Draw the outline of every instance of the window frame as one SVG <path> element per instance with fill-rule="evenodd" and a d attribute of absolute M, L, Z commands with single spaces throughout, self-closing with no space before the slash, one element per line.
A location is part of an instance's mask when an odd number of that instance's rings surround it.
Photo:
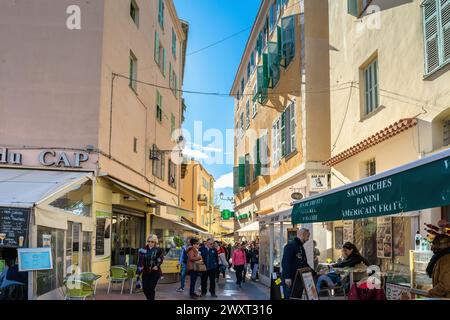
<path fill-rule="evenodd" d="M 139 15 L 140 11 L 139 7 L 136 2 L 136 0 L 131 0 L 130 3 L 130 16 L 132 20 L 136 26 L 138 29 L 139 27 Z M 133 9 L 134 11 L 134 17 L 133 14 Z"/>
<path fill-rule="evenodd" d="M 364 103 L 363 114 L 365 116 L 369 115 L 376 111 L 380 107 L 379 84 L 379 65 L 378 56 L 376 56 L 372 59 L 362 68 L 363 88 L 363 99 Z"/>
<path fill-rule="evenodd" d="M 136 94 L 137 92 L 137 86 L 138 66 L 138 60 L 135 54 L 130 49 L 129 56 L 129 65 L 130 63 L 129 70 L 129 86 Z"/>

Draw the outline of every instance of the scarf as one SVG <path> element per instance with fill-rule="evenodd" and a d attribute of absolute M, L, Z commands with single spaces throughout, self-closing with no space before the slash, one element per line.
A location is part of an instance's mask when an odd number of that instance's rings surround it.
<path fill-rule="evenodd" d="M 448 248 L 438 252 L 433 255 L 426 269 L 426 272 L 430 278 L 432 277 L 432 273 L 435 265 L 439 259 L 448 254 L 450 254 L 450 248 Z"/>

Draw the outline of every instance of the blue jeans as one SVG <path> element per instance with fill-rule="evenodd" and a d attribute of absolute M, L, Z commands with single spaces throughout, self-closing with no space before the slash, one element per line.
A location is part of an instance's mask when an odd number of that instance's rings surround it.
<path fill-rule="evenodd" d="M 195 289 L 196 281 L 198 276 L 198 272 L 196 271 L 190 271 L 190 295 L 194 295 L 196 290 Z"/>
<path fill-rule="evenodd" d="M 292 292 L 292 284 L 291 287 L 289 287 L 285 284 L 285 280 L 283 279 L 282 279 L 282 284 L 283 288 L 284 298 L 285 300 L 289 300 Z"/>
<path fill-rule="evenodd" d="M 182 263 L 180 266 L 181 269 L 180 270 L 181 281 L 180 288 L 184 289 L 185 287 L 185 283 L 186 277 L 187 267 L 185 263 Z"/>
<path fill-rule="evenodd" d="M 317 287 L 317 291 L 320 292 L 321 290 L 321 288 L 322 282 L 326 282 L 328 288 L 334 288 L 335 286 L 334 282 L 333 282 L 329 276 L 325 275 L 321 275 L 318 279 L 316 287 Z"/>

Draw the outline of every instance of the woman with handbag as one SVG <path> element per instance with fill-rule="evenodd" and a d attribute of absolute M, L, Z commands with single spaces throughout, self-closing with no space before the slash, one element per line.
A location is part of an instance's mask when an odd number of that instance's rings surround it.
<path fill-rule="evenodd" d="M 163 250 L 157 246 L 158 242 L 158 237 L 155 235 L 150 235 L 147 241 L 147 245 L 143 248 L 139 249 L 138 268 L 137 272 L 140 277 L 142 274 L 142 282 L 143 290 L 147 300 L 155 300 L 155 291 L 158 280 L 162 277 L 161 265 L 164 257 L 163 254 Z"/>
<path fill-rule="evenodd" d="M 197 278 L 200 272 L 206 271 L 206 266 L 204 265 L 202 256 L 199 253 L 199 246 L 200 244 L 197 238 L 192 238 L 190 241 L 190 247 L 186 251 L 188 256 L 187 269 L 190 276 L 190 297 L 195 299 L 201 296 L 195 292 L 195 287 Z"/>

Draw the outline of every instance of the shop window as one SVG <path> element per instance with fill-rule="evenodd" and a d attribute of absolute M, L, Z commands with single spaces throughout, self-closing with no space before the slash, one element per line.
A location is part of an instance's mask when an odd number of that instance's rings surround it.
<path fill-rule="evenodd" d="M 343 227 L 335 227 L 334 229 L 335 239 L 334 244 L 334 248 L 338 250 L 342 249 L 343 244 Z"/>
<path fill-rule="evenodd" d="M 64 273 L 64 232 L 65 231 L 38 226 L 37 229 L 37 247 L 42 247 L 50 245 L 52 253 L 52 257 L 53 269 L 48 270 L 35 271 L 36 283 L 36 293 L 38 297 L 51 291 L 59 288 L 63 285 Z"/>
<path fill-rule="evenodd" d="M 139 27 L 139 8 L 135 1 L 136 0 L 132 0 L 130 6 L 130 15 L 135 24 Z"/>
<path fill-rule="evenodd" d="M 375 159 L 369 159 L 371 160 L 367 161 L 365 166 L 366 168 L 366 177 L 368 177 L 372 176 L 376 174 L 376 163 Z"/>
<path fill-rule="evenodd" d="M 92 200 L 92 181 L 90 180 L 82 184 L 74 187 L 73 187 L 66 193 L 49 204 L 51 206 L 71 213 L 78 216 L 89 217 L 91 216 Z"/>

